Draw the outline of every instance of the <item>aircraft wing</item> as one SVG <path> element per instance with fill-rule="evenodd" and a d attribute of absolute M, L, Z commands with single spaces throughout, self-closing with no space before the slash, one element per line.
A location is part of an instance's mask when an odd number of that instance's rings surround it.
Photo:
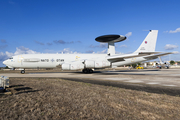
<path fill-rule="evenodd" d="M 160 56 L 164 56 L 170 54 L 175 54 L 172 52 L 165 53 L 159 52 L 140 52 L 138 53 L 134 53 L 130 54 L 120 55 L 108 56 L 107 59 L 112 62 L 125 61 L 124 59 L 132 58 L 137 57 L 142 57 L 146 59 L 150 59 L 154 58 L 155 59 Z"/>
<path fill-rule="evenodd" d="M 143 56 L 138 54 L 140 53 L 134 53 L 130 54 L 118 55 L 108 56 L 107 59 L 108 60 L 111 62 L 126 61 L 124 59 L 132 58 L 141 56 Z"/>
<path fill-rule="evenodd" d="M 145 56 L 142 58 L 149 59 L 153 59 L 151 58 L 155 59 L 161 56 L 169 55 L 170 54 L 174 54 L 176 52 L 166 52 L 168 53 L 163 53 L 151 55 Z"/>

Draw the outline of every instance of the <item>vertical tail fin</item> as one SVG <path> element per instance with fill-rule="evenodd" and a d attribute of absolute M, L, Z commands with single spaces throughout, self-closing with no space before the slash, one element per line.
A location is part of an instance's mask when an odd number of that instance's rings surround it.
<path fill-rule="evenodd" d="M 140 46 L 135 52 L 154 52 L 155 50 L 157 38 L 158 32 L 158 30 L 150 30 L 149 34 L 148 34 Z"/>

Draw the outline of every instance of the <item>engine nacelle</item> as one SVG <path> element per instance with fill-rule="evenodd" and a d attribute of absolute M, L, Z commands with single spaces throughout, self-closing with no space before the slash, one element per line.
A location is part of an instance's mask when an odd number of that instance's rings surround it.
<path fill-rule="evenodd" d="M 111 65 L 111 63 L 107 61 L 96 61 L 90 60 L 86 60 L 83 62 L 84 61 L 79 61 L 68 63 L 66 63 L 62 64 L 62 70 L 78 70 L 86 68 L 104 68 L 112 66 Z"/>
<path fill-rule="evenodd" d="M 95 61 L 91 60 L 87 60 L 84 62 L 85 68 L 95 68 Z"/>
<path fill-rule="evenodd" d="M 62 64 L 62 70 L 75 70 L 84 69 L 84 63 L 83 65 L 82 61 L 80 61 L 76 62 L 66 63 Z"/>
<path fill-rule="evenodd" d="M 101 68 L 110 67 L 111 65 L 111 63 L 107 61 L 95 61 L 91 60 L 87 60 L 83 63 L 85 64 L 85 68 Z"/>
<path fill-rule="evenodd" d="M 111 63 L 107 61 L 95 61 L 95 68 L 101 68 L 110 67 L 111 65 Z"/>

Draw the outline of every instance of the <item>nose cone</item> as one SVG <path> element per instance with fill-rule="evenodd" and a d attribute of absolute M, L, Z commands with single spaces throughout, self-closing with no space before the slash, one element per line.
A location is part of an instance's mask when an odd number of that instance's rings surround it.
<path fill-rule="evenodd" d="M 3 61 L 3 64 L 6 65 L 7 64 L 7 60 Z"/>

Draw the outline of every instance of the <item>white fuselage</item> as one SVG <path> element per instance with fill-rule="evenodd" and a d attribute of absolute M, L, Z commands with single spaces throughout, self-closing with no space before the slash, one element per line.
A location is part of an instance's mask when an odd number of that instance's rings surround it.
<path fill-rule="evenodd" d="M 78 61 L 82 61 L 89 60 L 103 62 L 109 62 L 111 65 L 107 67 L 117 67 L 119 66 L 131 64 L 144 61 L 148 60 L 143 58 L 144 57 L 131 58 L 123 60 L 125 61 L 116 62 L 112 62 L 107 60 L 107 54 L 22 54 L 24 55 L 20 55 L 14 56 L 10 59 L 4 61 L 3 63 L 7 65 L 8 67 L 13 68 L 20 68 L 24 69 L 29 68 L 54 68 L 58 66 L 58 65 L 62 65 L 64 63 L 70 63 Z"/>

